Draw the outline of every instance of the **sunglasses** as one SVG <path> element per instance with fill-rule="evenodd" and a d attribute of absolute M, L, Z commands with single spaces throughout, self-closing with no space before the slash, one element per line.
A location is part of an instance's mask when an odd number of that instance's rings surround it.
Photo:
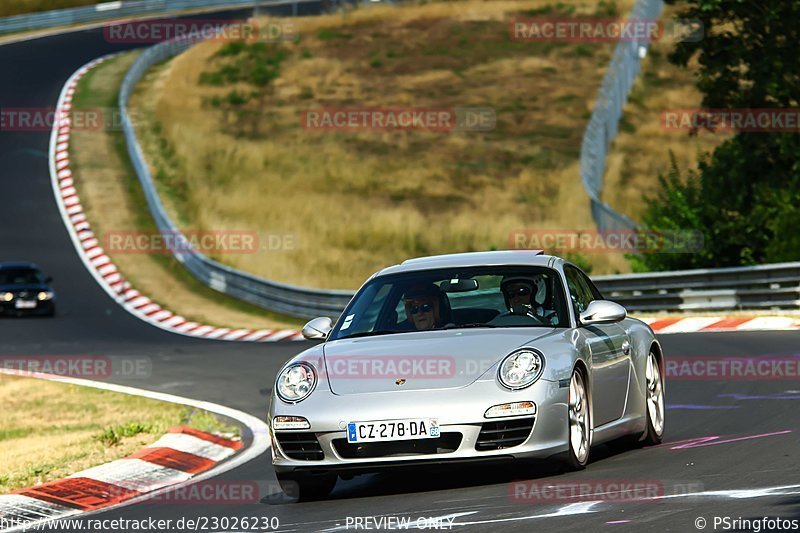
<path fill-rule="evenodd" d="M 509 296 L 527 296 L 531 294 L 531 288 L 527 287 L 520 287 L 516 288 L 510 288 L 506 291 Z"/>
<path fill-rule="evenodd" d="M 433 307 L 432 304 L 424 304 L 420 305 L 411 305 L 410 310 L 411 314 L 426 313 L 432 311 Z"/>

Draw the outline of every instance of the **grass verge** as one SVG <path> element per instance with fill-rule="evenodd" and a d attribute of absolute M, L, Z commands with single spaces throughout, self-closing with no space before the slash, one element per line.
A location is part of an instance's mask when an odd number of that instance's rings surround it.
<path fill-rule="evenodd" d="M 0 494 L 68 476 L 79 471 L 127 456 L 154 442 L 172 426 L 183 425 L 209 432 L 238 434 L 239 429 L 226 424 L 210 413 L 183 406 L 145 398 L 45 380 L 0 375 L 0 403 L 4 406 L 3 423 L 0 429 Z"/>
<path fill-rule="evenodd" d="M 75 129 L 70 141 L 71 158 L 76 185 L 85 211 L 94 231 L 101 243 L 105 243 L 108 235 L 120 232 L 151 232 L 156 230 L 139 183 L 128 158 L 124 137 L 113 120 L 105 121 L 106 127 L 91 129 Z M 138 290 L 160 305 L 192 321 L 224 327 L 241 328 L 294 328 L 300 325 L 301 321 L 271 313 L 253 305 L 245 303 L 212 290 L 195 278 L 171 255 L 148 253 L 117 253 L 106 246 L 106 251 L 126 279 Z M 115 116 L 117 94 L 122 79 L 136 56 L 134 52 L 111 59 L 90 72 L 79 82 L 74 101 L 75 111 L 100 111 L 104 117 Z"/>

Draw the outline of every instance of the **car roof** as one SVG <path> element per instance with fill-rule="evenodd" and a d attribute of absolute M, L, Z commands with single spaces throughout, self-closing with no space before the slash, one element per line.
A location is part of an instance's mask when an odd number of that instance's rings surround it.
<path fill-rule="evenodd" d="M 543 254 L 542 250 L 504 250 L 500 251 L 492 251 L 461 253 L 431 256 L 406 260 L 403 263 L 384 268 L 375 275 L 380 276 L 400 273 L 442 268 L 492 266 L 526 266 L 530 265 L 537 266 L 551 266 L 556 257 Z"/>
<path fill-rule="evenodd" d="M 35 263 L 29 262 L 13 261 L 15 262 L 0 262 L 0 270 L 23 269 L 30 269 L 39 270 L 39 267 Z"/>

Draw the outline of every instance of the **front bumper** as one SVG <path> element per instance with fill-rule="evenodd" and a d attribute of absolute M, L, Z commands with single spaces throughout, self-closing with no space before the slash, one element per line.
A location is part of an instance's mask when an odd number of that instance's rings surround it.
<path fill-rule="evenodd" d="M 507 391 L 494 380 L 484 380 L 459 389 L 443 390 L 387 392 L 338 396 L 327 390 L 317 390 L 307 399 L 297 404 L 287 404 L 273 396 L 269 414 L 269 422 L 276 416 L 302 416 L 309 420 L 312 429 L 275 431 L 269 423 L 273 465 L 277 473 L 334 471 L 341 472 L 370 472 L 400 466 L 530 458 L 545 458 L 568 450 L 568 388 L 556 382 L 540 380 L 529 388 L 519 391 Z M 366 457 L 349 457 L 342 450 L 342 441 L 346 442 L 346 423 L 354 421 L 370 421 L 415 418 L 438 418 L 441 435 L 460 435 L 460 441 L 450 440 L 450 445 L 436 451 L 428 449 L 418 450 L 396 449 Z M 484 424 L 532 419 L 532 429 L 520 443 L 499 449 L 479 450 L 475 447 Z M 525 400 L 534 402 L 537 407 L 536 415 L 485 419 L 484 412 L 494 405 Z M 288 434 L 302 441 L 317 440 L 322 458 L 298 459 L 289 456 L 281 444 Z"/>
<path fill-rule="evenodd" d="M 16 299 L 9 302 L 0 302 L 0 314 L 5 315 L 44 315 L 48 316 L 54 314 L 55 308 L 54 300 L 45 300 L 41 301 L 37 300 L 30 300 L 35 303 L 35 307 L 21 308 L 16 308 Z"/>

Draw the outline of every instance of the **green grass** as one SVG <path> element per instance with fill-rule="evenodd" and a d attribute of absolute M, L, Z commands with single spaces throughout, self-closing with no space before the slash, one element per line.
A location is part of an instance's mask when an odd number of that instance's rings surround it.
<path fill-rule="evenodd" d="M 240 429 L 211 413 L 180 405 L 136 396 L 52 381 L 4 376 L 0 376 L 0 401 L 4 405 L 3 428 L 0 432 L 0 463 L 2 467 L 0 478 L 0 494 L 67 476 L 79 471 L 125 457 L 154 442 L 174 426 L 186 426 L 202 431 L 234 437 L 240 436 Z"/>

